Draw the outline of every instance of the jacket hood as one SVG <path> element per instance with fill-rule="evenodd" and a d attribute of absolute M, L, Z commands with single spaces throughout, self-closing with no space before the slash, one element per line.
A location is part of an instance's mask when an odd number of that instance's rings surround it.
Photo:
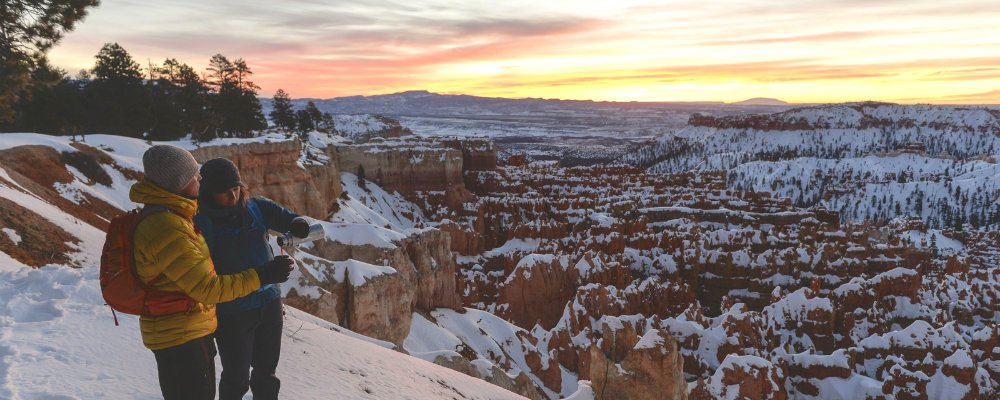
<path fill-rule="evenodd" d="M 194 199 L 189 199 L 177 194 L 168 191 L 145 179 L 143 179 L 132 185 L 129 195 L 131 201 L 148 205 L 159 205 L 170 209 L 179 214 L 184 216 L 190 220 L 198 210 L 198 202 Z"/>

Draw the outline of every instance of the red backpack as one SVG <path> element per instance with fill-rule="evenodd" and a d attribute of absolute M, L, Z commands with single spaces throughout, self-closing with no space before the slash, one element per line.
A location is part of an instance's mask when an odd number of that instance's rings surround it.
<path fill-rule="evenodd" d="M 158 212 L 171 211 L 162 206 L 148 206 L 141 209 L 136 209 L 114 217 L 110 222 L 100 262 L 100 283 L 103 297 L 112 310 L 116 326 L 119 325 L 115 310 L 128 314 L 155 317 L 186 312 L 194 305 L 195 301 L 183 293 L 155 289 L 141 280 L 136 269 L 134 254 L 134 237 L 137 226 L 145 217 Z M 152 283 L 163 275 L 152 278 Z"/>

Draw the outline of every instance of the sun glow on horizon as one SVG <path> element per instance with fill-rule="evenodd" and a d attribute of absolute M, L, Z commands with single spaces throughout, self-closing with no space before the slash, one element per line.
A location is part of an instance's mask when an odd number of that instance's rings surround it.
<path fill-rule="evenodd" d="M 54 64 L 72 72 L 92 65 L 94 52 L 105 42 L 120 42 L 142 63 L 173 57 L 202 69 L 213 53 L 246 58 L 265 97 L 281 87 L 296 97 L 329 97 L 380 94 L 419 89 L 435 92 L 518 98 L 553 98 L 622 101 L 738 101 L 755 97 L 771 97 L 797 103 L 812 103 L 875 100 L 909 103 L 1000 103 L 1000 9 L 987 1 L 888 1 L 872 3 L 850 0 L 789 3 L 763 0 L 690 5 L 676 2 L 630 1 L 621 5 L 556 2 L 512 2 L 497 6 L 484 3 L 437 0 L 407 7 L 379 1 L 349 5 L 325 5 L 299 0 L 278 6 L 265 3 L 248 5 L 231 0 L 208 3 L 184 1 L 158 5 L 152 12 L 142 1 L 107 2 L 98 8 L 50 54 Z"/>

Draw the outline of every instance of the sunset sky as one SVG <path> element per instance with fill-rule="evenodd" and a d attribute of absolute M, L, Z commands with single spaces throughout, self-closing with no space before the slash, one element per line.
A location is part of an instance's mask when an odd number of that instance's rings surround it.
<path fill-rule="evenodd" d="M 265 97 L 282 87 L 294 97 L 331 97 L 378 94 L 418 89 L 496 97 L 532 97 L 629 101 L 738 101 L 753 97 L 773 97 L 792 102 L 830 102 L 876 100 L 910 103 L 1000 103 L 1000 7 L 995 0 L 973 1 L 908 0 L 692 1 L 363 1 L 284 0 L 280 1 L 180 0 L 152 2 L 144 0 L 105 0 L 49 55 L 54 64 L 73 73 L 92 66 L 94 55 L 104 42 L 119 42 L 143 65 L 173 57 L 202 70 L 213 53 L 247 60 Z"/>

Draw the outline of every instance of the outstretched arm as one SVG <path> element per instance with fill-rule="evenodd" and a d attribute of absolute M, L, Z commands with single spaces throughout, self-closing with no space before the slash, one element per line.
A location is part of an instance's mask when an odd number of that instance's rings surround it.
<path fill-rule="evenodd" d="M 278 232 L 288 232 L 291 228 L 290 224 L 292 220 L 300 216 L 269 199 L 262 197 L 255 197 L 254 199 L 264 219 L 264 222 L 268 229 Z"/>

